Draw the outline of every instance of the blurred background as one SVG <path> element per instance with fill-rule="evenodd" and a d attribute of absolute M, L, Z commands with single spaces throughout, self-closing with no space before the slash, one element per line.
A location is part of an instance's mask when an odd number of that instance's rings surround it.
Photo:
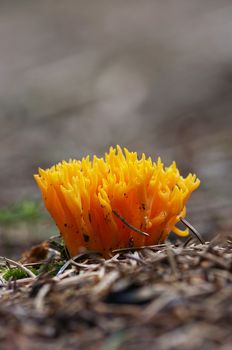
<path fill-rule="evenodd" d="M 110 145 L 120 144 L 138 152 L 144 152 L 156 159 L 160 155 L 167 166 L 174 159 L 185 176 L 189 171 L 196 172 L 202 183 L 198 191 L 194 193 L 188 205 L 188 219 L 207 238 L 232 227 L 231 203 L 232 140 L 232 4 L 230 0 L 215 1 L 211 0 L 100 0 L 96 1 L 76 0 L 0 1 L 0 229 L 0 255 L 18 255 L 22 249 L 57 232 L 42 207 L 39 191 L 32 177 L 39 167 L 47 167 L 63 159 L 78 158 L 88 154 L 103 155 Z"/>

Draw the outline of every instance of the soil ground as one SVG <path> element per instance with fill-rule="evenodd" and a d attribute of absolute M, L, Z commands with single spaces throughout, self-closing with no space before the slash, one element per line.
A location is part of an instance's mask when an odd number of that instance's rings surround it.
<path fill-rule="evenodd" d="M 103 260 L 95 255 L 81 254 L 58 269 L 55 278 L 50 273 L 45 271 L 36 276 L 2 282 L 0 294 L 1 300 L 0 313 L 1 347 L 7 350 L 35 350 L 43 348 L 51 350 L 55 349 L 74 348 L 113 350 L 140 349 L 146 348 L 169 350 L 173 349 L 193 350 L 197 349 L 218 350 L 229 350 L 232 339 L 231 333 L 232 311 L 232 245 L 228 235 L 226 240 L 213 241 L 209 244 L 200 244 L 192 243 L 184 247 L 182 243 L 174 245 L 167 243 L 156 247 L 118 253 L 108 260 Z M 30 263 L 23 265 L 29 267 Z"/>

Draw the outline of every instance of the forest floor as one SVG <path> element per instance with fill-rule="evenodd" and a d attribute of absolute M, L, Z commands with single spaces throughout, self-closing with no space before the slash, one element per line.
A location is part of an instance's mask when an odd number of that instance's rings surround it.
<path fill-rule="evenodd" d="M 115 252 L 111 259 L 105 260 L 95 253 L 81 253 L 72 259 L 68 259 L 61 243 L 55 238 L 50 239 L 24 253 L 20 260 L 16 261 L 1 257 L 0 304 L 0 337 L 2 350 L 18 350 L 57 349 L 72 348 L 113 350 L 136 349 L 188 349 L 229 350 L 232 342 L 231 326 L 232 322 L 232 246 L 231 235 L 227 233 L 203 244 L 195 241 L 189 242 L 166 243 L 156 246 Z"/>

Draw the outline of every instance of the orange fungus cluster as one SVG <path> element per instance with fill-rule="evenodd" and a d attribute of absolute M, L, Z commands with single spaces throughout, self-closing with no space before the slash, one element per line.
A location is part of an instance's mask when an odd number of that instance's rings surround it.
<path fill-rule="evenodd" d="M 164 167 L 160 157 L 156 163 L 143 154 L 140 159 L 135 152 L 131 152 L 118 146 L 115 148 L 111 148 L 104 158 L 88 157 L 78 160 L 63 161 L 47 170 L 39 169 L 39 174 L 34 176 L 41 190 L 46 207 L 56 223 L 60 231 L 70 255 L 74 256 L 81 250 L 86 249 L 101 252 L 104 257 L 108 258 L 113 250 L 132 246 L 137 247 L 162 243 L 171 231 L 180 236 L 188 236 L 188 230 L 183 231 L 177 228 L 176 224 L 186 215 L 186 203 L 191 193 L 199 186 L 200 182 L 195 175 L 189 174 L 185 179 L 181 176 L 174 161 L 169 167 Z M 140 234 L 132 228 L 148 233 L 146 235 Z"/>

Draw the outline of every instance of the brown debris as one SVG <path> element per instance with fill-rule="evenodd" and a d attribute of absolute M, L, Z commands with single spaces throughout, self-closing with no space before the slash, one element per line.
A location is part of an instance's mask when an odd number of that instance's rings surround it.
<path fill-rule="evenodd" d="M 213 246 L 208 243 L 203 244 L 175 245 L 168 243 L 160 246 L 120 252 L 107 261 L 93 254 L 84 254 L 75 258 L 55 277 L 48 274 L 43 274 L 35 279 L 27 278 L 13 282 L 15 286 L 3 285 L 0 290 L 0 338 L 2 346 L 7 349 L 63 349 L 64 347 L 90 349 L 114 349 L 125 350 L 145 348 L 167 350 L 219 349 L 226 350 L 230 348 L 232 337 L 231 329 L 232 317 L 232 246 L 230 240 L 226 244 Z M 14 333 L 14 342 L 11 340 Z"/>
<path fill-rule="evenodd" d="M 45 241 L 40 244 L 32 247 L 28 250 L 23 253 L 21 261 L 24 263 L 34 263 L 42 261 L 46 259 L 47 258 L 49 245 L 47 241 Z"/>

